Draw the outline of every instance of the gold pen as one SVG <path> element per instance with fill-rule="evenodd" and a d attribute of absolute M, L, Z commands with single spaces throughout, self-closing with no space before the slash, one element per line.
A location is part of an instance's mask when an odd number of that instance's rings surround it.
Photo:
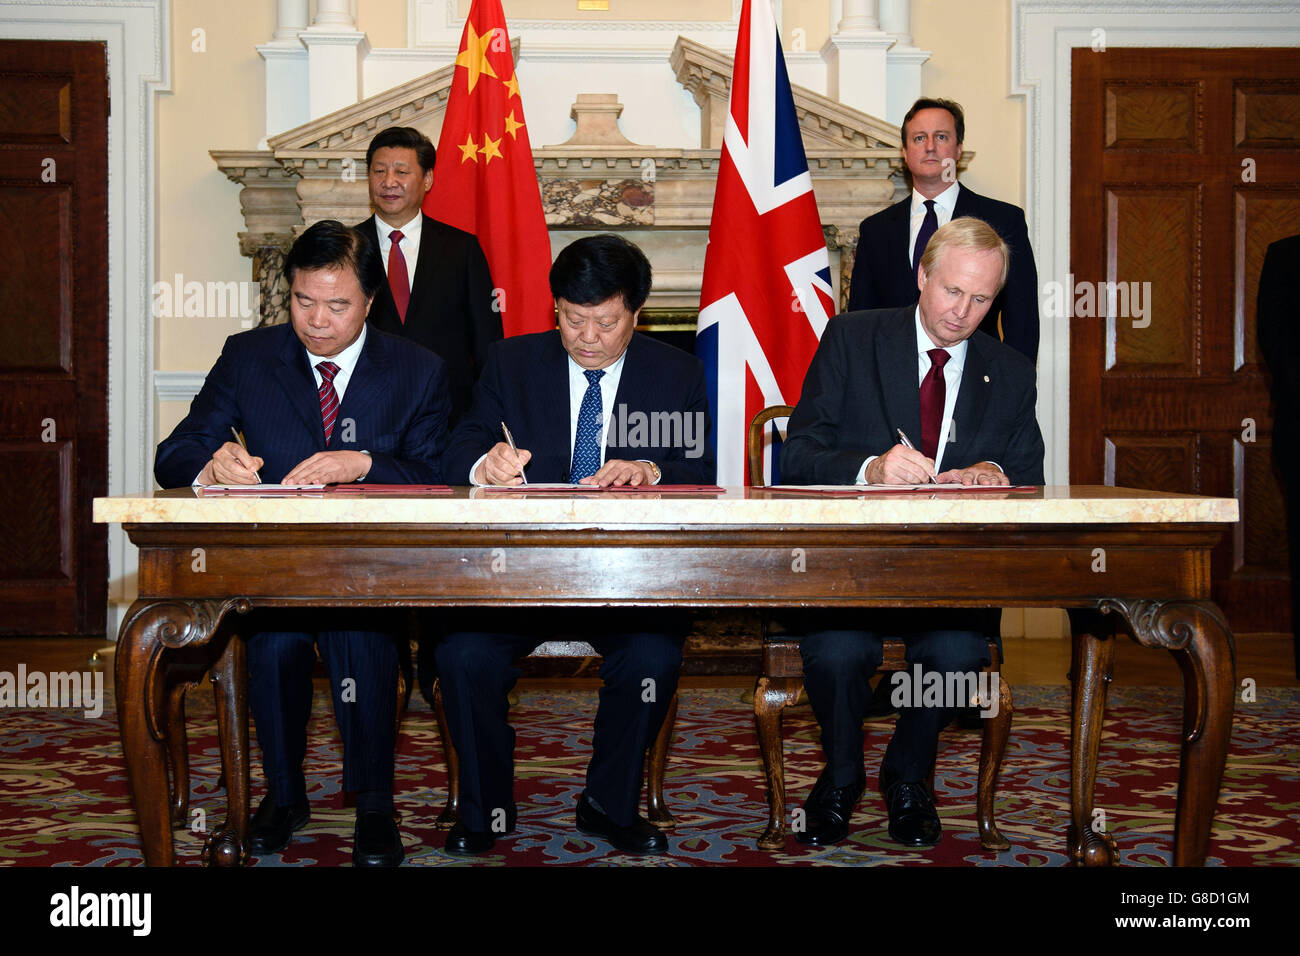
<path fill-rule="evenodd" d="M 916 450 L 915 446 L 911 442 L 901 428 L 896 429 L 901 442 L 908 449 Z M 934 475 L 928 475 L 928 483 L 937 484 L 937 481 Z"/>
<path fill-rule="evenodd" d="M 518 456 L 518 450 L 511 434 L 503 420 L 501 423 L 502 430 L 511 450 Z M 528 484 L 527 478 L 524 474 L 523 466 L 521 464 L 520 469 L 520 476 L 524 485 Z"/>
<path fill-rule="evenodd" d="M 231 430 L 238 444 L 248 453 L 248 449 L 243 434 L 232 425 Z M 258 471 L 254 469 L 254 475 L 257 483 L 261 485 L 261 479 Z"/>

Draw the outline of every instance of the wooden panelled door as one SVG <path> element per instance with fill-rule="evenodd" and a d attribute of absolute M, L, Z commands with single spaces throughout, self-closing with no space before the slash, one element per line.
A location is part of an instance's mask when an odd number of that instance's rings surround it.
<path fill-rule="evenodd" d="M 1256 345 L 1255 308 L 1260 269 L 1268 243 L 1300 231 L 1300 57 L 1294 49 L 1075 49 L 1072 90 L 1071 261 L 1074 289 L 1071 324 L 1070 481 L 1238 497 L 1242 518 L 1214 555 L 1215 597 L 1237 632 L 1291 631 L 1285 509 L 1271 454 L 1272 418 L 1267 373 Z"/>
<path fill-rule="evenodd" d="M 97 42 L 0 41 L 0 300 L 5 313 L 0 320 L 0 634 L 104 634 L 107 586 L 107 540 L 105 527 L 91 523 L 91 499 L 107 490 L 107 378 L 108 286 L 107 227 L 107 129 L 108 101 L 105 45 Z"/>

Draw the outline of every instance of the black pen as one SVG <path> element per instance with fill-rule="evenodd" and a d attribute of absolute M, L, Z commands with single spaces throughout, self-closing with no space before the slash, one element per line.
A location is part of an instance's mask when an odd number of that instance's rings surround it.
<path fill-rule="evenodd" d="M 901 443 L 907 448 L 913 450 L 917 450 L 900 427 L 897 430 Z M 928 483 L 938 484 L 934 475 L 928 475 Z"/>

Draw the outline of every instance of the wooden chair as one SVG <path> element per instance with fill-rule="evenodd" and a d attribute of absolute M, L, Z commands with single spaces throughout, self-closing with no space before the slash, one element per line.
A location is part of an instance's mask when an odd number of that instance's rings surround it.
<path fill-rule="evenodd" d="M 647 820 L 660 829 L 672 829 L 677 824 L 664 802 L 663 792 L 667 758 L 673 736 L 679 701 L 675 691 L 662 725 L 647 755 L 646 765 L 647 783 Z M 440 737 L 447 760 L 448 799 L 436 822 L 437 829 L 450 829 L 459 821 L 459 759 L 449 731 L 439 680 L 434 681 L 434 710 Z M 527 656 L 543 658 L 599 658 L 595 648 L 583 641 L 556 640 L 544 643 Z"/>
<path fill-rule="evenodd" d="M 755 686 L 754 711 L 768 788 L 769 822 L 757 845 L 762 850 L 784 850 L 786 839 L 785 808 L 786 799 L 783 757 L 782 710 L 796 702 L 803 687 L 803 669 L 798 640 L 776 632 L 765 613 L 762 620 L 763 666 Z M 999 708 L 996 716 L 984 721 L 979 768 L 977 818 L 981 844 L 987 850 L 1005 850 L 1011 846 L 997 830 L 994 817 L 995 788 L 1009 732 L 1012 713 L 1012 699 L 1009 683 L 999 678 Z M 765 430 L 772 421 L 789 417 L 794 408 L 785 404 L 766 408 L 756 415 L 748 428 L 747 450 L 750 484 L 758 488 L 765 484 L 762 465 Z M 885 640 L 883 647 L 883 660 L 878 673 L 907 670 L 904 641 Z M 998 642 L 989 640 L 990 664 L 986 671 L 997 672 L 1001 666 Z M 933 770 L 930 782 L 933 791 Z"/>

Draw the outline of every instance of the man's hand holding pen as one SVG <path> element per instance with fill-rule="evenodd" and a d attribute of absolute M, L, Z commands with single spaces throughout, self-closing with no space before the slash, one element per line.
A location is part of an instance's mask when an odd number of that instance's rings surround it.
<path fill-rule="evenodd" d="M 474 478 L 477 483 L 485 485 L 521 485 L 526 482 L 522 476 L 523 470 L 531 458 L 531 452 L 525 449 L 514 449 L 506 442 L 499 442 L 492 447 L 479 466 Z"/>
<path fill-rule="evenodd" d="M 864 477 L 869 484 L 924 484 L 933 480 L 935 463 L 918 450 L 898 443 L 876 458 L 867 466 Z"/>
<path fill-rule="evenodd" d="M 256 484 L 260 482 L 259 473 L 264 464 L 263 458 L 252 455 L 245 449 L 235 442 L 227 442 L 218 448 L 199 476 L 198 483 L 202 485 L 223 484 Z"/>

